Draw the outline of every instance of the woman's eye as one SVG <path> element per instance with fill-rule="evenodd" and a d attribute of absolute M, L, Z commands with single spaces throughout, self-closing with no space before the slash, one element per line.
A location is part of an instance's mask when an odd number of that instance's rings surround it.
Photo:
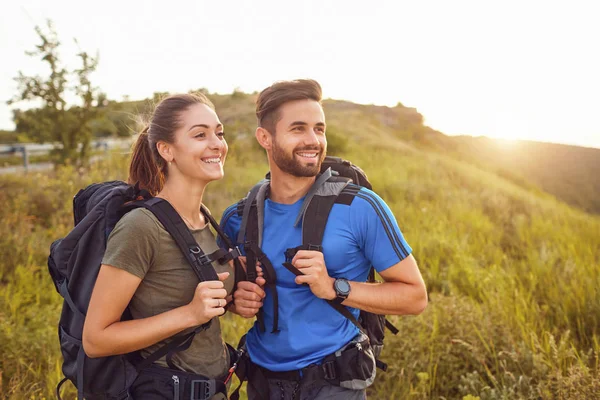
<path fill-rule="evenodd" d="M 206 133 L 202 132 L 197 134 L 193 137 L 197 138 L 201 138 L 205 137 L 205 134 Z"/>
<path fill-rule="evenodd" d="M 217 136 L 222 137 L 226 136 L 225 135 L 225 133 L 223 132 L 219 132 L 218 131 Z"/>

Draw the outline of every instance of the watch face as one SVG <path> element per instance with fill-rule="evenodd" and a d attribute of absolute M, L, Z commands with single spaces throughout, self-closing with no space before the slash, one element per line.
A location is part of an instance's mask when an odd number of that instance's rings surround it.
<path fill-rule="evenodd" d="M 349 282 L 345 279 L 337 279 L 335 282 L 335 288 L 337 292 L 343 295 L 348 295 L 350 291 L 350 286 Z"/>

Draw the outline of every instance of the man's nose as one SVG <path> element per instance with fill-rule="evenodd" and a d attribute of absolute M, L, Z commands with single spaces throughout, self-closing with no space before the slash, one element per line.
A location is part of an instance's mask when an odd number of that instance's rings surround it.
<path fill-rule="evenodd" d="M 308 145 L 314 145 L 319 146 L 320 144 L 318 136 L 314 129 L 310 129 L 305 136 L 305 144 Z"/>

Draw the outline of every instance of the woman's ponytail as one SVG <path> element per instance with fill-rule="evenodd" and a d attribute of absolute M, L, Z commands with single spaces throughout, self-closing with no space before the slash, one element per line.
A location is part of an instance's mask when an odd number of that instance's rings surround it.
<path fill-rule="evenodd" d="M 149 139 L 148 128 L 147 126 L 139 135 L 134 147 L 130 165 L 128 183 L 133 185 L 139 182 L 140 187 L 147 190 L 150 194 L 154 196 L 162 189 L 164 182 L 164 176 L 155 159 L 155 156 Z"/>

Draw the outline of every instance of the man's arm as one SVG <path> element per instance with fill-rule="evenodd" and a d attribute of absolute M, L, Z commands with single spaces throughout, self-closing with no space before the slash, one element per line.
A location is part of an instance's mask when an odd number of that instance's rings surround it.
<path fill-rule="evenodd" d="M 414 256 L 410 255 L 392 267 L 380 272 L 381 277 L 386 281 L 381 283 L 372 283 L 350 282 L 351 290 L 349 296 L 342 304 L 378 314 L 413 315 L 419 314 L 426 308 L 428 301 L 426 287 L 419 270 Z"/>
<path fill-rule="evenodd" d="M 420 314 L 427 306 L 427 292 L 417 264 L 411 253 L 411 248 L 405 240 L 393 214 L 387 205 L 380 197 L 370 190 L 362 189 L 355 199 L 351 206 L 349 225 L 352 230 L 357 245 L 386 282 L 380 283 L 350 282 L 351 289 L 348 298 L 341 304 L 380 314 Z M 314 294 L 321 298 L 332 300 L 337 296 L 333 287 L 334 278 L 329 277 L 322 253 L 313 251 L 299 251 L 291 262 L 306 275 L 297 277 L 296 282 L 309 284 Z"/>
<path fill-rule="evenodd" d="M 386 282 L 380 283 L 374 283 L 350 282 L 351 290 L 349 296 L 342 304 L 348 306 L 379 314 L 393 314 L 400 315 L 409 314 L 416 315 L 421 313 L 427 306 L 427 294 L 425 285 L 418 268 L 416 260 L 410 255 L 401 261 L 379 273 Z M 304 283 L 309 284 L 312 292 L 318 297 L 329 300 L 335 299 L 336 295 L 333 285 L 335 279 L 329 276 L 325 264 L 322 253 L 315 251 L 299 251 L 292 262 L 304 275 L 296 277 L 296 283 L 300 284 Z"/>

